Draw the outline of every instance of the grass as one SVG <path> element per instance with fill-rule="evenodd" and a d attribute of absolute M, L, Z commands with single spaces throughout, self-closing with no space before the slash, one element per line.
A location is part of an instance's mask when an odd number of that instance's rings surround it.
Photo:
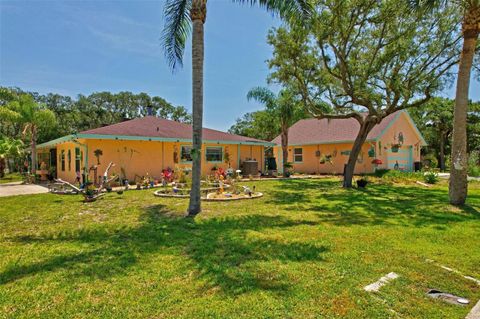
<path fill-rule="evenodd" d="M 0 178 L 0 184 L 2 184 L 14 182 L 23 181 L 23 177 L 21 174 L 17 173 L 10 173 L 12 174 L 7 174 L 2 178 Z"/>
<path fill-rule="evenodd" d="M 253 183 L 265 195 L 262 199 L 224 203 L 203 203 L 203 212 L 194 219 L 182 218 L 189 200 L 155 198 L 151 190 L 109 194 L 95 203 L 82 204 L 78 196 L 48 194 L 0 198 L 0 316 L 11 318 L 78 318 L 91 317 L 114 318 L 253 318 L 464 318 L 473 304 L 480 298 L 480 286 L 425 261 L 430 259 L 480 279 L 480 252 L 478 241 L 480 230 L 480 184 L 471 184 L 468 203 L 463 209 L 448 205 L 448 192 L 444 183 L 427 189 L 417 186 L 374 184 L 363 191 L 342 189 L 337 179 L 273 181 Z M 473 303 L 467 307 L 454 306 L 425 297 L 428 288 L 435 288 L 469 298 Z M 401 276 L 377 293 L 365 293 L 362 288 L 392 270 Z"/>

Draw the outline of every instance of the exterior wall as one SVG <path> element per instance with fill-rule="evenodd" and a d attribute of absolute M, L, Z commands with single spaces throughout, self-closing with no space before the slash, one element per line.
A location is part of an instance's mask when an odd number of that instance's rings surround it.
<path fill-rule="evenodd" d="M 83 156 L 81 157 L 80 166 L 80 170 L 82 174 L 86 164 L 85 159 L 85 148 L 78 145 L 78 144 L 71 142 L 68 142 L 57 145 L 57 177 L 70 182 L 74 182 L 76 178 L 75 163 L 75 148 L 79 148 Z M 62 150 L 64 153 L 64 169 L 62 169 Z"/>
<path fill-rule="evenodd" d="M 398 159 L 400 164 L 407 164 L 407 161 L 400 159 L 402 158 L 409 157 L 411 151 L 411 163 L 408 163 L 408 166 L 407 170 L 412 170 L 414 162 L 420 161 L 420 152 L 422 144 L 422 141 L 415 128 L 413 122 L 406 113 L 402 112 L 397 120 L 389 127 L 388 127 L 380 138 L 378 143 L 379 147 L 377 150 L 378 157 L 383 163 L 378 167 L 384 169 L 391 168 L 388 164 L 397 161 Z M 400 132 L 403 136 L 403 143 L 399 149 L 398 153 L 391 153 L 391 145 L 399 142 L 399 136 Z"/>
<path fill-rule="evenodd" d="M 72 142 L 67 142 L 57 145 L 57 173 L 59 178 L 73 183 L 76 177 L 75 166 L 75 147 L 80 148 L 82 152 L 81 169 L 82 174 L 86 164 L 90 169 L 93 165 L 97 166 L 97 178 L 102 176 L 109 163 L 112 162 L 116 165 L 110 169 L 110 174 L 114 173 L 121 176 L 125 175 L 131 181 L 148 173 L 151 177 L 160 179 L 162 170 L 168 168 L 187 168 L 192 166 L 191 162 L 182 162 L 180 158 L 181 146 L 191 145 L 191 143 L 175 142 L 145 141 L 107 140 L 80 140 L 79 143 L 86 143 L 86 148 Z M 251 158 L 259 161 L 259 170 L 264 166 L 264 146 L 229 144 L 204 144 L 202 148 L 202 175 L 208 175 L 212 173 L 211 169 L 215 166 L 227 169 L 229 166 L 235 170 L 239 169 L 239 164 L 243 161 Z M 219 162 L 208 162 L 205 157 L 206 148 L 211 146 L 222 147 L 223 151 L 223 160 Z M 62 149 L 65 153 L 65 171 L 61 170 L 61 159 Z M 95 152 L 98 148 L 102 153 L 98 162 Z M 89 171 L 89 180 L 93 181 L 95 172 Z M 69 168 L 67 154 L 70 149 L 71 161 Z M 226 157 L 227 152 L 229 161 L 227 164 Z M 175 156 L 179 163 L 175 163 Z"/>
<path fill-rule="evenodd" d="M 349 152 L 354 144 L 320 144 L 318 145 L 289 146 L 289 154 L 288 161 L 292 163 L 295 172 L 309 174 L 343 174 L 343 169 L 348 160 L 349 154 L 342 154 L 342 152 Z M 369 150 L 373 147 L 375 147 L 375 143 L 365 143 L 363 147 L 355 168 L 355 174 L 369 173 L 374 171 L 373 164 L 370 164 L 374 157 L 369 157 Z M 303 162 L 294 162 L 294 148 L 302 148 L 303 156 Z M 324 155 L 331 155 L 331 163 L 326 162 L 322 164 L 320 161 Z M 282 155 L 281 147 L 275 147 L 274 154 L 281 159 Z M 317 156 L 317 151 L 320 151 L 320 156 Z M 276 162 L 281 166 L 281 160 Z"/>

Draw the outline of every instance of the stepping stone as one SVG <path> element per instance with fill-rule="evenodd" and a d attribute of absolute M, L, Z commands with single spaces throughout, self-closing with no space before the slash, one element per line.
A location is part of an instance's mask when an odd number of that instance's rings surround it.
<path fill-rule="evenodd" d="M 399 277 L 399 275 L 393 272 L 391 272 L 386 275 L 380 278 L 378 281 L 364 287 L 364 290 L 370 292 L 375 292 L 379 291 L 380 288 L 385 285 L 392 280 L 393 280 Z"/>
<path fill-rule="evenodd" d="M 480 299 L 475 306 L 474 306 L 466 317 L 465 319 L 480 319 Z"/>

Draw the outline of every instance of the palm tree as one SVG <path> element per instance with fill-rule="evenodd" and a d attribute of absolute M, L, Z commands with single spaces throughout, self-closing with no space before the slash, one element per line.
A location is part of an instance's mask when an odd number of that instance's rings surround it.
<path fill-rule="evenodd" d="M 37 165 L 36 160 L 36 143 L 38 135 L 38 131 L 39 127 L 46 128 L 52 127 L 56 121 L 55 114 L 51 111 L 36 103 L 31 95 L 27 94 L 22 94 L 15 100 L 6 105 L 6 108 L 9 109 L 10 117 L 10 121 L 22 124 L 23 132 L 21 133 L 25 136 L 30 136 L 31 145 L 31 173 L 35 174 Z"/>
<path fill-rule="evenodd" d="M 278 121 L 280 125 L 282 154 L 283 160 L 283 169 L 284 175 L 287 171 L 288 165 L 288 131 L 294 120 L 300 117 L 295 115 L 302 111 L 302 109 L 299 105 L 299 101 L 295 100 L 294 96 L 289 90 L 281 90 L 277 95 L 267 88 L 257 87 L 250 90 L 247 95 L 247 99 L 249 100 L 253 99 L 265 105 L 266 109 L 272 117 L 272 120 Z"/>
<path fill-rule="evenodd" d="M 162 39 L 166 57 L 172 69 L 181 66 L 187 37 L 192 33 L 192 113 L 193 117 L 192 136 L 192 186 L 188 211 L 188 216 L 194 216 L 201 211 L 200 198 L 201 156 L 203 112 L 203 75 L 204 53 L 204 24 L 206 20 L 207 6 L 207 0 L 167 0 L 164 8 L 165 24 Z M 308 16 L 312 9 L 308 0 L 231 0 L 240 3 L 258 4 L 270 11 L 278 13 L 281 17 L 291 19 L 301 15 Z"/>
<path fill-rule="evenodd" d="M 466 202 L 468 184 L 467 177 L 467 140 L 466 135 L 469 89 L 473 62 L 480 32 L 480 0 L 450 0 L 455 5 L 459 5 L 463 12 L 462 28 L 463 42 L 463 46 L 459 61 L 459 67 L 456 88 L 452 147 L 451 154 L 451 162 L 449 188 L 450 203 L 456 205 L 462 205 Z M 445 0 L 410 0 L 410 3 L 416 8 L 431 8 L 436 5 L 444 5 L 449 1 Z"/>
<path fill-rule="evenodd" d="M 12 139 L 5 137 L 4 139 L 0 138 L 0 178 L 4 177 L 4 170 L 7 166 L 11 172 L 10 161 L 11 159 L 15 160 L 16 159 L 23 155 L 24 149 L 24 143 L 19 139 Z"/>
<path fill-rule="evenodd" d="M 455 101 L 451 163 L 449 187 L 449 191 L 450 203 L 456 205 L 462 205 L 466 202 L 468 184 L 467 175 L 468 166 L 467 161 L 467 137 L 466 133 L 469 90 L 472 66 L 480 30 L 480 0 L 464 0 L 462 3 L 465 9 L 462 25 L 462 30 L 464 42 L 460 58 Z"/>

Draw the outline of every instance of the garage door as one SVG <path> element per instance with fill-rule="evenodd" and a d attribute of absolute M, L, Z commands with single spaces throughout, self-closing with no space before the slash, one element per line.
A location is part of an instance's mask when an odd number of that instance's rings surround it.
<path fill-rule="evenodd" d="M 403 171 L 407 171 L 409 172 L 413 170 L 413 157 L 412 146 L 403 146 L 398 149 L 398 152 L 392 152 L 390 148 L 387 152 L 388 169 L 398 169 Z"/>

